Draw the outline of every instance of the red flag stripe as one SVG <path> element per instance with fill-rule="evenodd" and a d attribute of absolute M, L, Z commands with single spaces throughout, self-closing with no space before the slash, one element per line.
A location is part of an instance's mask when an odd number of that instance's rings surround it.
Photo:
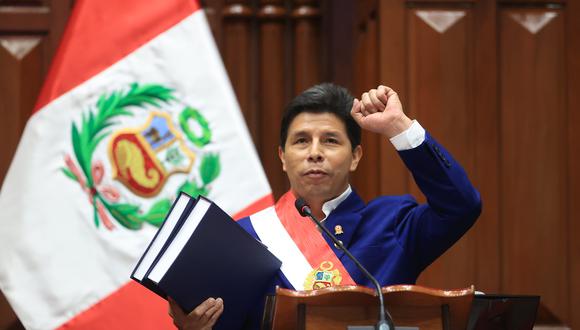
<path fill-rule="evenodd" d="M 34 112 L 39 110 L 53 100 L 107 68 L 196 11 L 200 8 L 198 1 L 194 0 L 189 1 L 175 0 L 148 1 L 136 0 L 108 1 L 79 0 L 76 4 L 38 99 Z M 99 13 L 115 13 L 115 15 L 107 16 L 99 15 Z"/>
<path fill-rule="evenodd" d="M 56 330 L 85 330 L 108 329 L 112 330 L 131 329 L 152 330 L 175 329 L 168 314 L 168 306 L 167 302 L 136 282 L 129 282 L 107 297 L 97 303 L 87 310 L 79 314 L 58 328 Z"/>

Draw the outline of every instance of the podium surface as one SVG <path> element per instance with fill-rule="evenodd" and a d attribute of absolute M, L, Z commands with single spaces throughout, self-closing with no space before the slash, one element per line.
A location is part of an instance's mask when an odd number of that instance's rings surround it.
<path fill-rule="evenodd" d="M 338 286 L 312 291 L 296 291 L 277 288 L 275 298 L 267 301 L 263 324 L 265 329 L 287 330 L 294 329 L 345 329 L 349 326 L 371 326 L 376 324 L 378 315 L 379 302 L 374 289 L 358 286 Z M 466 329 L 474 293 L 474 287 L 456 290 L 442 290 L 413 285 L 395 285 L 382 288 L 386 308 L 390 313 L 396 326 L 403 327 L 417 327 L 422 330 L 433 329 Z"/>

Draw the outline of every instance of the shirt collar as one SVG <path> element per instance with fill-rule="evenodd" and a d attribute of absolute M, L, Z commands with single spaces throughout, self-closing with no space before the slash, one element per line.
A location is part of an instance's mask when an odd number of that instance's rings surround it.
<path fill-rule="evenodd" d="M 322 210 L 325 215 L 324 219 L 320 220 L 322 221 L 326 219 L 334 209 L 335 209 L 349 196 L 352 191 L 352 189 L 350 185 L 348 185 L 345 191 L 337 197 L 324 203 L 322 207 Z"/>

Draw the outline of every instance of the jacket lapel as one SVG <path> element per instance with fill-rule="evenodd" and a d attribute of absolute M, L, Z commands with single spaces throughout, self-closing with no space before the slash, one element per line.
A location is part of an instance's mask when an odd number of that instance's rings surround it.
<path fill-rule="evenodd" d="M 361 212 L 365 205 L 363 201 L 357 193 L 353 190 L 350 195 L 334 210 L 330 214 L 327 219 L 323 222 L 326 228 L 338 238 L 342 242 L 345 247 L 349 247 L 353 235 L 362 217 Z M 336 247 L 330 238 L 323 234 L 324 238 L 335 253 L 339 259 L 343 256 L 344 252 Z"/>

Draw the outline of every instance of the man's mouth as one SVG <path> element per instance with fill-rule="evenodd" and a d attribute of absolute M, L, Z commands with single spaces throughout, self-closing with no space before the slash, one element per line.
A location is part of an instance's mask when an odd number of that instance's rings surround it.
<path fill-rule="evenodd" d="M 318 169 L 309 169 L 311 170 L 307 170 L 303 175 L 310 178 L 320 178 L 324 177 L 328 175 L 324 170 Z"/>

